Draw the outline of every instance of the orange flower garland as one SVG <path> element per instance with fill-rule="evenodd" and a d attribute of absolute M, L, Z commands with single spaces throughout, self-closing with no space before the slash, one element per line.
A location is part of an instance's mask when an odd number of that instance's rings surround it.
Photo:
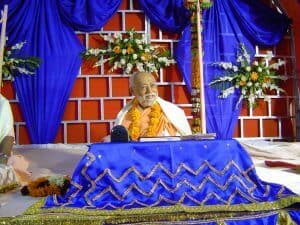
<path fill-rule="evenodd" d="M 137 100 L 134 100 L 133 105 L 129 113 L 131 121 L 131 123 L 128 129 L 129 133 L 129 135 L 133 141 L 137 141 L 141 134 L 140 128 L 140 124 L 141 114 L 138 108 L 138 104 Z M 149 137 L 156 136 L 157 127 L 159 122 L 159 118 L 162 112 L 160 107 L 158 103 L 156 101 L 151 108 L 151 112 L 149 114 L 149 122 L 147 130 L 146 137 Z"/>

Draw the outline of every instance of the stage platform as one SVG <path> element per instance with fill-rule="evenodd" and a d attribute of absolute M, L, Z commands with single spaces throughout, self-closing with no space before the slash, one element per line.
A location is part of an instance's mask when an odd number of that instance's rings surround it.
<path fill-rule="evenodd" d="M 271 220 L 278 217 L 283 219 L 287 217 L 287 210 L 283 210 L 279 207 L 271 211 L 257 213 L 239 212 L 230 209 L 216 213 L 216 209 L 207 211 L 197 207 L 193 209 L 178 205 L 161 208 L 149 207 L 138 209 L 128 214 L 119 210 L 114 210 L 110 213 L 96 209 L 72 209 L 61 210 L 61 208 L 52 210 L 45 210 L 40 208 L 44 203 L 45 199 L 39 198 L 33 198 L 26 196 L 21 196 L 18 189 L 0 196 L 0 223 L 7 224 L 82 224 L 105 224 L 109 223 L 130 224 L 205 224 L 229 224 L 229 221 L 235 221 L 242 220 L 246 222 L 247 219 L 255 217 L 259 220 L 264 221 Z M 300 195 L 300 175 L 294 170 L 281 167 L 275 168 L 270 168 L 264 165 L 264 160 L 278 160 L 298 164 L 300 164 L 300 143 L 273 142 L 259 141 L 239 141 L 251 156 L 257 174 L 260 179 L 265 181 L 284 185 L 295 193 Z M 29 170 L 32 171 L 34 177 L 57 174 L 67 174 L 71 175 L 83 156 L 88 150 L 88 146 L 84 145 L 47 144 L 49 145 L 37 145 L 15 146 L 14 153 L 21 154 L 30 161 L 30 166 Z M 289 209 L 289 215 L 298 215 L 299 213 L 293 209 Z M 285 201 L 280 201 L 281 206 L 288 203 Z M 157 221 L 160 218 L 164 218 L 165 222 Z M 265 204 L 261 207 L 267 207 Z"/>

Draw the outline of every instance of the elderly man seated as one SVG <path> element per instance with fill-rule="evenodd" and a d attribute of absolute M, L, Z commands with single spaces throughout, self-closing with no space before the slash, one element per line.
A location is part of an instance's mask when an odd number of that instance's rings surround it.
<path fill-rule="evenodd" d="M 184 111 L 175 105 L 158 97 L 158 93 L 156 81 L 154 77 L 151 73 L 143 72 L 136 72 L 129 79 L 129 87 L 131 93 L 135 98 L 126 105 L 118 114 L 115 124 L 118 125 L 122 125 L 127 128 L 130 138 L 135 141 L 142 137 L 169 136 L 174 136 L 187 135 L 191 134 L 191 130 L 185 115 Z"/>

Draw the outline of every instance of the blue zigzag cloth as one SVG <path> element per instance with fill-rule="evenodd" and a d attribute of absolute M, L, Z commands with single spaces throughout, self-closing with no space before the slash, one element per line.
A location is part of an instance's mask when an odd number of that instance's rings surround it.
<path fill-rule="evenodd" d="M 249 155 L 236 140 L 204 140 L 200 141 L 188 140 L 187 141 L 112 143 L 93 144 L 82 158 L 74 172 L 69 190 L 64 196 L 51 196 L 47 198 L 44 208 L 71 207 L 90 209 L 100 209 L 104 211 L 125 210 L 133 210 L 141 208 L 159 208 L 182 207 L 179 209 L 196 212 L 229 211 L 235 212 L 256 211 L 271 211 L 275 209 L 282 209 L 297 203 L 300 199 L 297 195 L 282 185 L 264 182 L 258 178 L 252 161 Z"/>

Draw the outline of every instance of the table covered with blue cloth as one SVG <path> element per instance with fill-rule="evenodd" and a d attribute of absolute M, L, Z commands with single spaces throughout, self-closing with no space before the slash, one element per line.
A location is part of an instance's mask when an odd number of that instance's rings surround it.
<path fill-rule="evenodd" d="M 76 209 L 89 210 L 94 213 L 100 215 L 112 216 L 117 214 L 119 220 L 123 214 L 123 222 L 143 221 L 152 214 L 151 221 L 178 220 L 189 221 L 197 219 L 202 223 L 206 219 L 216 222 L 221 220 L 226 224 L 230 224 L 230 221 L 239 221 L 248 224 L 249 220 L 253 221 L 260 220 L 268 222 L 264 224 L 275 224 L 279 219 L 286 218 L 300 225 L 300 211 L 298 211 L 300 197 L 282 185 L 264 182 L 257 176 L 254 165 L 249 155 L 236 140 L 185 140 L 185 141 L 111 143 L 100 143 L 92 144 L 77 166 L 73 174 L 70 188 L 64 196 L 58 196 L 54 195 L 47 198 L 43 208 L 50 209 L 59 209 L 71 210 Z"/>

